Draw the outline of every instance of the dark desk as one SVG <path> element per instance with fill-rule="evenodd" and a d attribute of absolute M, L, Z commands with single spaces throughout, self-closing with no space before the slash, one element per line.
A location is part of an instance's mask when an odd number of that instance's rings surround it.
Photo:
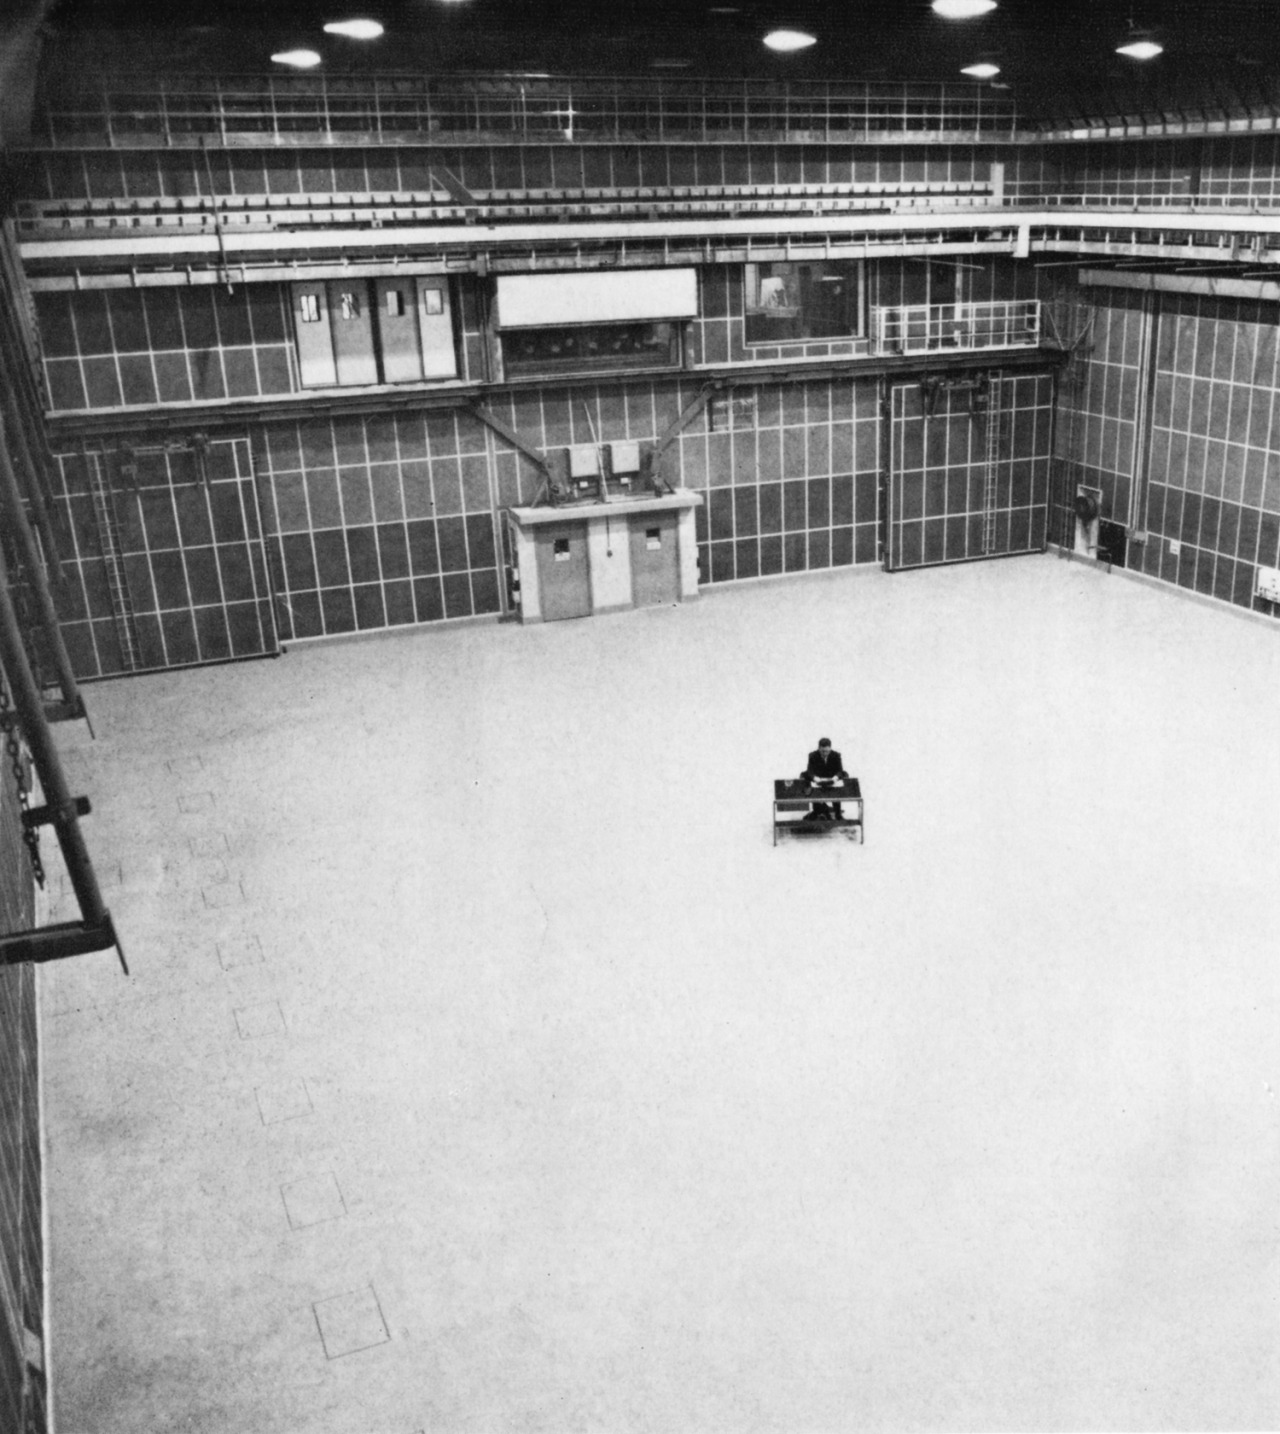
<path fill-rule="evenodd" d="M 798 779 L 775 779 L 773 807 L 773 842 L 776 847 L 779 831 L 803 835 L 818 835 L 841 831 L 857 837 L 860 844 L 865 840 L 864 804 L 858 779 L 851 777 L 833 786 L 810 785 Z M 842 805 L 846 814 L 840 819 L 807 820 L 803 817 L 783 818 L 779 813 L 800 812 L 809 813 L 816 804 L 833 805 L 837 803 Z M 851 808 L 857 812 L 855 816 L 848 815 Z"/>

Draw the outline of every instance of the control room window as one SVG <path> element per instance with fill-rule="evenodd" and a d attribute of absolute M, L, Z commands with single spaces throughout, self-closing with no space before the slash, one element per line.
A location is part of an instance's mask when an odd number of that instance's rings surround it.
<path fill-rule="evenodd" d="M 750 344 L 773 344 L 822 339 L 858 337 L 863 335 L 862 268 L 860 261 L 814 261 L 749 264 L 745 266 L 746 342 Z"/>
<path fill-rule="evenodd" d="M 679 362 L 679 324 L 666 322 L 593 325 L 504 331 L 502 338 L 504 366 L 508 377 L 549 374 L 612 371 L 640 368 L 676 367 Z"/>

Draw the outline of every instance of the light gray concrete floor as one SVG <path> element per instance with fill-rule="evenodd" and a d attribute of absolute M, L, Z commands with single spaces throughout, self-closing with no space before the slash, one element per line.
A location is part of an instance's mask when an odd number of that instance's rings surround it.
<path fill-rule="evenodd" d="M 1050 556 L 906 574 L 842 573 L 718 590 L 689 606 L 536 627 L 480 624 L 293 649 L 282 659 L 94 685 L 88 694 L 98 735 L 59 729 L 133 975 L 104 953 L 41 970 L 51 1226 L 53 1381 L 60 1434 L 413 1434 L 417 1431 L 801 1431 L 955 1429 L 1265 1429 L 1280 1426 L 1277 1216 L 1280 1061 L 1280 636 L 1221 612 Z M 770 842 L 770 779 L 798 772 L 819 735 L 830 735 L 865 785 L 868 839 Z"/>

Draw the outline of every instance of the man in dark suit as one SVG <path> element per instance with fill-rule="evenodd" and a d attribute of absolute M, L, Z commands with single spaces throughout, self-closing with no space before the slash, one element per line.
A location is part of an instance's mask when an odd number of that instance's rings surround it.
<path fill-rule="evenodd" d="M 846 777 L 840 752 L 833 749 L 829 738 L 821 737 L 817 749 L 809 753 L 806 769 L 801 775 L 801 780 L 809 786 L 815 783 L 825 783 Z M 830 806 L 825 803 L 815 803 L 811 811 L 814 818 L 842 818 L 842 807 L 839 802 Z"/>

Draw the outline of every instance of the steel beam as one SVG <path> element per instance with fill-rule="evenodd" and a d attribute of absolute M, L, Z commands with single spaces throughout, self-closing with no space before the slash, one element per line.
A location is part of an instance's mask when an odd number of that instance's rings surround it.
<path fill-rule="evenodd" d="M 1227 215 L 1076 209 L 1004 208 L 938 213 L 767 216 L 743 219 L 574 222 L 409 226 L 373 229 L 327 228 L 297 232 L 225 233 L 226 255 L 332 252 L 351 254 L 389 248 L 470 250 L 539 244 L 555 247 L 583 243 L 690 240 L 712 243 L 729 238 L 826 236 L 835 241 L 854 236 L 873 237 L 897 234 L 936 234 L 940 240 L 959 231 L 998 231 L 1011 250 L 1023 229 L 1036 230 L 1086 229 L 1128 232 L 1280 234 L 1280 215 L 1241 213 Z M 215 264 L 221 262 L 218 237 L 204 234 L 148 236 L 125 230 L 114 236 L 23 240 L 19 247 L 26 264 L 66 263 L 105 258 L 174 262 L 189 258 Z"/>
<path fill-rule="evenodd" d="M 471 404 L 471 410 L 480 420 L 526 456 L 546 475 L 548 471 L 548 462 L 545 454 L 497 416 L 492 410 L 482 403 Z"/>
<path fill-rule="evenodd" d="M 1230 277 L 1211 277 L 1201 278 L 1177 274 L 1158 274 L 1136 271 L 1092 270 L 1081 268 L 1078 281 L 1083 286 L 1123 288 L 1144 291 L 1180 292 L 1207 296 L 1240 298 L 1275 302 L 1280 300 L 1280 282 Z"/>
<path fill-rule="evenodd" d="M 124 974 L 129 974 L 122 946 L 117 939 L 79 825 L 77 803 L 69 791 L 59 755 L 42 709 L 40 693 L 33 677 L 10 593 L 7 566 L 0 548 L 0 662 L 7 680 L 18 722 L 32 756 L 81 913 L 81 922 L 48 929 L 48 936 L 35 932 L 6 937 L 0 951 L 6 962 L 37 959 L 46 960 L 115 946 Z"/>
<path fill-rule="evenodd" d="M 24 486 L 34 522 L 46 552 L 46 558 L 51 567 L 50 576 L 55 588 L 63 590 L 64 580 L 61 568 L 61 550 L 46 507 L 46 497 L 52 497 L 44 454 L 36 454 L 37 446 L 19 409 L 19 399 L 15 393 L 4 395 L 0 408 L 7 417 L 9 437 L 17 439 L 17 452 L 13 459 L 15 468 L 28 480 Z"/>
<path fill-rule="evenodd" d="M 4 419 L 0 416 L 0 513 L 4 514 L 7 527 L 13 535 L 39 609 L 43 633 L 53 658 L 65 707 L 79 717 L 86 716 L 84 704 L 62 636 L 59 619 L 49 588 L 46 576 L 26 514 L 8 448 L 8 435 Z"/>

